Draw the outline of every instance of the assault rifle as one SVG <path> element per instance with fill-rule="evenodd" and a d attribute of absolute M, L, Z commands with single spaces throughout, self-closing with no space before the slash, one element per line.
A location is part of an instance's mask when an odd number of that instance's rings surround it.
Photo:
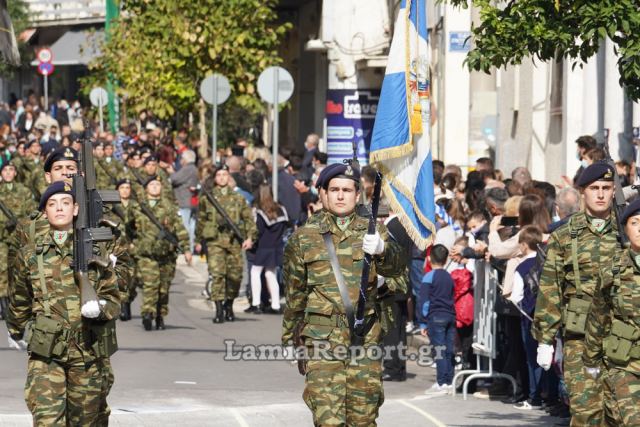
<path fill-rule="evenodd" d="M 357 203 L 356 208 L 356 215 L 364 217 L 369 217 L 371 213 L 370 208 L 367 204 L 367 200 L 366 195 L 364 189 L 361 189 L 360 194 L 360 199 Z M 357 142 L 354 140 L 352 144 L 353 155 L 351 160 L 345 160 L 346 163 L 350 163 L 351 167 L 361 173 L 362 171 L 359 162 L 358 157 L 357 146 Z"/>
<path fill-rule="evenodd" d="M 90 281 L 88 273 L 90 264 L 105 267 L 109 266 L 109 261 L 98 257 L 94 253 L 94 243 L 111 241 L 113 237 L 112 228 L 117 228 L 117 224 L 103 217 L 103 205 L 110 203 L 116 203 L 120 201 L 119 193 L 114 190 L 96 190 L 96 177 L 93 159 L 93 152 L 91 140 L 84 138 L 79 155 L 80 173 L 73 176 L 73 186 L 79 210 L 74 222 L 73 268 L 81 290 L 81 300 L 82 304 L 92 300 L 97 300 L 97 294 Z"/>
<path fill-rule="evenodd" d="M 610 154 L 608 142 L 608 131 L 605 136 L 603 147 L 605 154 L 605 160 L 611 167 L 613 171 L 614 181 L 614 208 L 618 230 L 617 237 L 622 248 L 628 247 L 628 239 L 624 231 L 623 225 L 621 222 L 621 217 L 626 206 L 626 202 L 622 188 L 619 175 L 617 173 L 616 166 Z"/>
<path fill-rule="evenodd" d="M 215 198 L 212 193 L 208 191 L 202 183 L 200 183 L 200 187 L 202 192 L 206 197 L 209 202 L 213 205 L 216 210 L 222 217 L 229 228 L 232 232 L 235 238 L 241 243 L 245 241 L 245 237 L 241 231 L 238 227 L 229 216 L 228 214 L 220 204 Z"/>
<path fill-rule="evenodd" d="M 351 338 L 351 344 L 354 346 L 363 346 L 364 340 L 367 330 L 364 320 L 364 312 L 366 300 L 365 292 L 369 284 L 369 277 L 370 269 L 373 257 L 369 254 L 365 253 L 359 291 L 359 295 L 357 305 Z M 382 180 L 381 172 L 377 172 L 375 180 L 367 233 L 371 235 L 376 234 L 376 221 L 380 199 Z"/>
<path fill-rule="evenodd" d="M 10 229 L 12 229 L 16 227 L 17 223 L 17 219 L 16 217 L 10 209 L 0 200 L 0 211 L 6 216 L 8 220 L 5 226 L 5 228 Z"/>

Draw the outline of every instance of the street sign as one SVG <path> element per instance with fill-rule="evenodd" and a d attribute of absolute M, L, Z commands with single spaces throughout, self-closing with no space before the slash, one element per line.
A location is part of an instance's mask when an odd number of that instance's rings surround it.
<path fill-rule="evenodd" d="M 95 87 L 97 88 L 92 89 L 90 93 L 90 100 L 93 106 L 98 107 L 102 107 L 107 105 L 108 100 L 108 96 L 107 92 L 104 88 L 100 87 Z"/>
<path fill-rule="evenodd" d="M 266 102 L 270 104 L 279 104 L 287 101 L 293 93 L 294 87 L 294 82 L 292 77 L 288 71 L 281 67 L 269 67 L 262 72 L 258 79 L 258 92 L 261 98 Z"/>
<path fill-rule="evenodd" d="M 48 48 L 43 48 L 39 50 L 38 49 L 37 55 L 36 55 L 39 62 L 44 63 L 49 63 L 53 60 L 52 51 Z"/>
<path fill-rule="evenodd" d="M 214 99 L 216 105 L 221 105 L 227 100 L 230 95 L 231 89 L 228 79 L 224 76 L 216 73 L 208 76 L 201 82 L 200 89 L 200 93 L 203 99 L 209 104 L 214 104 Z"/>
<path fill-rule="evenodd" d="M 48 62 L 42 62 L 37 66 L 38 73 L 44 76 L 47 76 L 52 74 L 54 70 L 54 65 Z"/>

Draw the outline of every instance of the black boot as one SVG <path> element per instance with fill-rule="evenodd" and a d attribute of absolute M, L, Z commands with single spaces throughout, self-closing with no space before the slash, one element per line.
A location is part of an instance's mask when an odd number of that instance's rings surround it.
<path fill-rule="evenodd" d="M 8 315 L 8 305 L 9 307 L 8 298 L 6 297 L 0 297 L 0 320 L 6 320 Z"/>
<path fill-rule="evenodd" d="M 152 315 L 149 313 L 145 313 L 143 316 L 142 322 L 145 330 L 147 331 L 151 331 L 152 329 Z"/>
<path fill-rule="evenodd" d="M 121 307 L 120 320 L 123 321 L 127 321 L 131 319 L 130 307 L 130 303 L 126 302 L 122 302 L 124 303 L 121 303 Z"/>
<path fill-rule="evenodd" d="M 223 302 L 221 301 L 215 301 L 215 316 L 213 319 L 213 323 L 223 323 L 224 321 L 224 315 Z"/>
<path fill-rule="evenodd" d="M 156 330 L 164 330 L 166 329 L 163 318 L 162 316 L 158 315 L 156 318 Z"/>
<path fill-rule="evenodd" d="M 234 299 L 227 299 L 225 302 L 224 306 L 225 312 L 225 318 L 227 321 L 231 321 L 231 322 L 235 320 L 235 317 L 233 311 L 233 303 Z"/>

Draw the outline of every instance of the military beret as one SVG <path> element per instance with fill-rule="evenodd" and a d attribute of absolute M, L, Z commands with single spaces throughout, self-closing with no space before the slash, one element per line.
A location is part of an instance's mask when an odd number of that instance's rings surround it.
<path fill-rule="evenodd" d="M 637 199 L 630 203 L 625 209 L 622 214 L 621 218 L 621 222 L 625 225 L 629 218 L 633 216 L 640 215 L 640 199 Z"/>
<path fill-rule="evenodd" d="M 73 161 L 77 163 L 78 159 L 77 151 L 72 148 L 68 147 L 60 146 L 53 151 L 47 158 L 44 164 L 44 168 L 45 172 L 50 172 L 54 162 L 60 161 L 67 160 Z"/>
<path fill-rule="evenodd" d="M 27 140 L 24 144 L 24 148 L 27 149 L 34 143 L 37 142 L 37 138 L 32 134 L 30 134 Z"/>
<path fill-rule="evenodd" d="M 158 161 L 158 160 L 157 156 L 153 155 L 151 155 L 146 158 L 145 157 L 143 164 L 144 162 L 144 166 L 145 165 L 150 162 L 152 162 L 152 161 L 157 163 Z"/>
<path fill-rule="evenodd" d="M 325 167 L 324 167 L 318 176 L 315 186 L 318 189 L 323 188 L 325 177 L 326 179 L 327 171 L 329 170 L 329 166 Z"/>
<path fill-rule="evenodd" d="M 144 188 L 146 189 L 147 186 L 153 181 L 163 182 L 160 176 L 158 175 L 153 175 L 146 179 L 143 185 Z"/>
<path fill-rule="evenodd" d="M 585 187 L 596 181 L 614 181 L 614 171 L 612 167 L 607 163 L 598 161 L 594 163 L 586 168 L 580 175 L 575 184 L 580 187 Z"/>
<path fill-rule="evenodd" d="M 227 165 L 225 164 L 223 164 L 219 166 L 215 169 L 214 176 L 220 171 L 224 170 L 225 171 L 229 171 L 229 169 Z"/>
<path fill-rule="evenodd" d="M 0 166 L 0 173 L 5 167 L 9 166 L 13 166 L 15 169 L 16 167 L 15 163 L 11 160 L 10 160 L 6 162 L 3 162 Z"/>
<path fill-rule="evenodd" d="M 116 190 L 119 189 L 120 186 L 124 184 L 128 184 L 131 185 L 131 183 L 130 179 L 126 178 L 124 178 L 117 181 L 115 186 Z"/>
<path fill-rule="evenodd" d="M 75 193 L 73 190 L 71 185 L 63 181 L 56 181 L 47 187 L 40 199 L 39 210 L 43 211 L 49 198 L 56 194 L 62 193 L 71 195 L 75 202 Z"/>
<path fill-rule="evenodd" d="M 340 163 L 327 166 L 323 171 L 325 174 L 322 184 L 322 188 L 326 190 L 331 180 L 335 178 L 343 178 L 350 179 L 354 181 L 359 185 L 360 181 L 360 172 L 357 168 L 353 168 L 350 164 L 343 164 Z"/>

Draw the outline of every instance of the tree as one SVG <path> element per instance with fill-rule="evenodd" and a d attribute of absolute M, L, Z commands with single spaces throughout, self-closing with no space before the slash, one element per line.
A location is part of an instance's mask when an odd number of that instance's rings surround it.
<path fill-rule="evenodd" d="M 120 95 L 126 94 L 129 106 L 137 113 L 147 108 L 160 118 L 172 117 L 176 111 L 185 112 L 194 111 L 197 107 L 199 84 L 206 75 L 215 72 L 225 75 L 230 81 L 233 97 L 228 101 L 253 112 L 262 108 L 256 94 L 257 75 L 266 67 L 280 62 L 277 51 L 280 40 L 291 25 L 276 22 L 275 6 L 278 0 L 121 0 L 123 11 L 112 27 L 110 39 L 101 48 L 102 55 L 90 64 L 91 75 L 82 82 L 86 89 L 104 83 L 109 72 L 118 83 Z"/>
<path fill-rule="evenodd" d="M 640 11 L 637 0 L 512 0 L 507 2 L 488 0 L 470 0 L 480 13 L 481 24 L 471 29 L 475 46 L 469 53 L 466 60 L 468 67 L 473 70 L 489 72 L 491 68 L 519 64 L 530 55 L 543 61 L 564 57 L 573 61 L 573 66 L 582 65 L 597 52 L 604 39 L 608 36 L 614 44 L 618 58 L 618 68 L 621 76 L 620 83 L 632 99 L 640 99 Z M 466 8 L 470 5 L 468 0 L 449 0 L 452 4 Z"/>
<path fill-rule="evenodd" d="M 12 0 L 7 2 L 7 7 L 12 23 L 15 35 L 17 38 L 29 25 L 29 11 L 27 3 L 23 0 Z M 28 67 L 33 55 L 29 50 L 26 43 L 18 39 L 18 47 L 22 64 L 21 67 Z M 0 77 L 8 79 L 12 78 L 19 67 L 16 67 L 9 64 L 2 59 L 0 59 Z"/>

